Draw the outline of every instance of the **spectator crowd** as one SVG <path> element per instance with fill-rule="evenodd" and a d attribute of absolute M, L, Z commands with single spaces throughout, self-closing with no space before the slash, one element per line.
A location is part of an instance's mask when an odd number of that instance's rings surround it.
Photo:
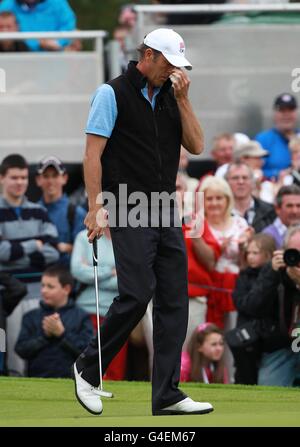
<path fill-rule="evenodd" d="M 183 210 L 183 224 L 188 260 L 189 323 L 183 348 L 181 379 L 205 382 L 255 384 L 290 386 L 298 384 L 299 355 L 291 349 L 295 331 L 300 323 L 300 204 L 299 168 L 297 154 L 300 148 L 300 135 L 296 126 L 298 105 L 295 97 L 284 92 L 274 100 L 274 129 L 260 132 L 253 141 L 245 135 L 224 133 L 215 137 L 211 150 L 215 168 L 196 179 L 188 176 L 189 159 L 183 146 L 176 184 L 177 198 Z M 0 324 L 7 332 L 8 351 L 0 364 L 2 374 L 42 377 L 69 377 L 71 364 L 96 330 L 96 317 L 92 251 L 84 225 L 86 210 L 82 196 L 75 204 L 64 191 L 68 181 L 67 167 L 55 156 L 44 157 L 36 166 L 35 181 L 40 191 L 40 199 L 34 203 L 26 197 L 29 181 L 29 166 L 22 155 L 12 154 L 2 160 L 0 172 L 1 187 L 0 208 L 0 254 L 1 276 Z M 150 378 L 153 350 L 151 343 L 151 305 L 141 324 L 136 328 L 106 372 L 105 378 L 116 380 L 128 378 Z M 98 270 L 101 297 L 100 318 L 102 323 L 113 300 L 118 294 L 118 284 L 110 233 L 108 227 L 97 245 L 101 261 Z M 142 346 L 146 352 L 144 368 L 134 360 Z M 197 208 L 199 195 L 203 197 L 202 215 Z M 261 195 L 267 182 L 268 195 Z"/>

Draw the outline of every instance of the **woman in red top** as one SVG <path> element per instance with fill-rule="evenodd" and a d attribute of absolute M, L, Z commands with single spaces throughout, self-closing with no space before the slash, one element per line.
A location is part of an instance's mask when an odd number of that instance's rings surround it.
<path fill-rule="evenodd" d="M 212 248 L 211 243 L 209 243 L 205 232 L 201 238 L 195 240 L 196 247 L 199 259 L 206 263 L 206 267 L 210 273 L 210 277 L 213 283 L 213 287 L 210 291 L 208 305 L 207 320 L 211 321 L 221 328 L 223 328 L 226 314 L 234 312 L 235 308 L 232 299 L 232 292 L 234 288 L 239 269 L 241 258 L 242 247 L 253 233 L 253 231 L 242 217 L 231 215 L 233 204 L 233 198 L 231 190 L 228 184 L 224 179 L 212 176 L 207 176 L 200 185 L 199 192 L 204 192 L 204 208 L 205 220 L 208 228 L 207 232 L 211 238 L 219 248 L 220 252 L 219 258 L 216 255 L 216 250 Z M 235 319 L 232 317 L 232 325 L 235 325 Z"/>
<path fill-rule="evenodd" d="M 190 210 L 191 206 L 188 206 L 187 214 L 185 213 L 186 205 L 185 198 L 192 199 L 183 195 L 187 190 L 187 185 L 183 176 L 178 173 L 176 183 L 177 197 L 179 205 L 184 206 L 183 212 L 185 216 L 184 218 L 183 231 L 186 245 L 188 262 L 188 286 L 189 308 L 189 315 L 187 333 L 183 348 L 185 350 L 193 332 L 198 325 L 206 321 L 207 303 L 213 283 L 206 262 L 201 260 L 198 255 L 199 245 L 202 240 L 198 241 L 198 234 L 195 230 L 195 221 L 190 214 Z M 213 252 L 216 260 L 221 254 L 221 250 L 219 245 L 211 234 L 206 222 L 203 222 L 204 227 L 202 237 L 205 238 L 206 244 L 200 247 L 201 252 L 205 259 L 206 249 L 207 244 Z"/>
<path fill-rule="evenodd" d="M 182 349 L 185 350 L 188 342 L 195 328 L 200 324 L 206 322 L 207 306 L 207 302 L 210 298 L 211 290 L 213 286 L 213 282 L 209 271 L 208 271 L 206 263 L 200 260 L 198 255 L 199 247 L 198 248 L 199 242 L 196 238 L 190 236 L 190 232 L 192 229 L 192 220 L 188 224 L 186 218 L 183 228 L 187 252 L 188 264 L 188 286 L 189 308 L 189 318 L 186 339 Z M 212 236 L 206 222 L 204 222 L 204 229 L 202 237 L 206 242 L 205 242 L 213 252 L 216 260 L 221 254 L 221 249 L 219 245 Z M 203 246 L 200 250 L 203 252 Z"/>

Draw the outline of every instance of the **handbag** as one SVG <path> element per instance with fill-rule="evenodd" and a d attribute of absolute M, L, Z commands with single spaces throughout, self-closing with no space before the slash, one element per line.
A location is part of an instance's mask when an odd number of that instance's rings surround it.
<path fill-rule="evenodd" d="M 256 320 L 254 320 L 246 323 L 229 331 L 225 333 L 225 339 L 230 348 L 241 348 L 250 346 L 257 342 L 260 338 L 260 335 L 257 330 Z"/>

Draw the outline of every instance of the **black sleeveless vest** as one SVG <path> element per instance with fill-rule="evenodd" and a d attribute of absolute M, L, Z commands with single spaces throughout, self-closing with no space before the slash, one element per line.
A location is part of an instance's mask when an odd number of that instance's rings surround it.
<path fill-rule="evenodd" d="M 178 167 L 182 134 L 181 120 L 179 110 L 171 88 L 171 84 L 169 80 L 164 84 L 156 98 L 155 110 L 153 111 L 150 103 L 142 96 L 141 90 L 146 84 L 147 80 L 137 68 L 135 62 L 130 62 L 126 73 L 107 83 L 114 89 L 117 104 L 118 114 L 114 129 L 108 141 L 102 156 L 102 185 L 103 191 L 112 191 L 117 197 L 119 184 L 127 184 L 128 194 L 141 190 L 149 196 L 151 192 L 164 192 L 173 193 L 176 189 L 176 178 Z"/>

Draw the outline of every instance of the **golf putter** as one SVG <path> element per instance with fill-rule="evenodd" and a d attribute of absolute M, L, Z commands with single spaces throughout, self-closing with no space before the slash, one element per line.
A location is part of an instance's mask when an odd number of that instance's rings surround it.
<path fill-rule="evenodd" d="M 100 327 L 100 323 L 99 302 L 98 279 L 98 257 L 97 242 L 97 238 L 93 238 L 93 262 L 94 270 L 95 292 L 96 305 L 97 323 L 97 329 L 98 345 L 99 363 L 100 383 L 99 388 L 94 390 L 102 397 L 113 398 L 113 393 L 109 392 L 103 390 L 102 369 L 101 350 Z"/>

